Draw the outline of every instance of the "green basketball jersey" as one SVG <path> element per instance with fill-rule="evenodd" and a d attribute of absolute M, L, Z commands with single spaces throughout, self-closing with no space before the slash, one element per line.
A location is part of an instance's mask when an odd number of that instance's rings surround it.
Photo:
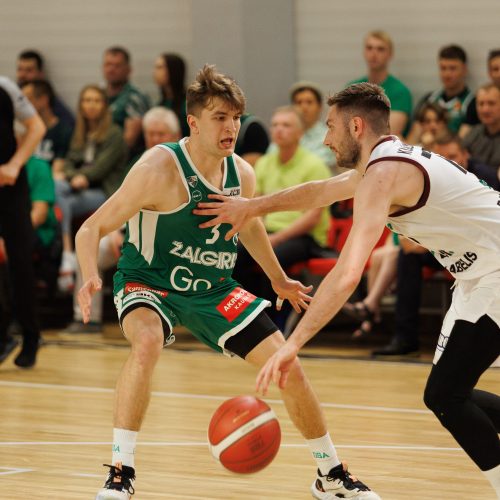
<path fill-rule="evenodd" d="M 188 202 L 169 212 L 157 212 L 143 209 L 127 222 L 126 235 L 115 279 L 115 293 L 125 285 L 144 284 L 160 289 L 192 294 L 202 292 L 212 288 L 230 278 L 237 259 L 237 236 L 227 242 L 224 237 L 230 226 L 225 224 L 201 230 L 198 225 L 211 218 L 196 216 L 192 212 L 200 201 L 210 201 L 207 194 L 239 195 L 241 190 L 239 174 L 233 157 L 227 157 L 224 161 L 223 188 L 221 190 L 209 184 L 193 164 L 185 145 L 186 139 L 182 139 L 179 143 L 169 143 L 158 145 L 172 155 L 174 159 L 188 194 Z"/>

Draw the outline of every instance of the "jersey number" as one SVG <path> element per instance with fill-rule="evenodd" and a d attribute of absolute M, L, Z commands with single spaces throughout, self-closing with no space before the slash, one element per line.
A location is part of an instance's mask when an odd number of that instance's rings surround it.
<path fill-rule="evenodd" d="M 216 224 L 211 230 L 213 236 L 210 238 L 206 239 L 205 243 L 207 244 L 211 244 L 215 243 L 218 239 L 220 235 L 220 233 L 218 229 L 220 226 L 220 224 Z"/>

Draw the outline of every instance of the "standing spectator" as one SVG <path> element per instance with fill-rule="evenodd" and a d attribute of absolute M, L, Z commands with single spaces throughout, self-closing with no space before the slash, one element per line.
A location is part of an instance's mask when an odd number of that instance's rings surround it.
<path fill-rule="evenodd" d="M 180 139 L 180 126 L 177 117 L 173 111 L 160 107 L 154 107 L 144 115 L 143 124 L 143 131 L 146 149 L 150 149 L 158 144 L 176 142 Z M 76 284 L 73 296 L 73 322 L 66 328 L 65 333 L 101 333 L 103 326 L 103 299 L 102 290 L 97 291 L 92 298 L 92 308 L 89 322 L 84 324 L 82 320 L 82 313 L 77 298 L 77 293 L 83 284 L 80 268 L 77 268 L 76 277 Z M 100 240 L 97 263 L 100 273 L 108 270 L 117 264 L 123 241 L 123 232 L 117 229 Z"/>
<path fill-rule="evenodd" d="M 465 50 L 461 47 L 457 45 L 450 45 L 442 48 L 439 52 L 438 59 L 439 75 L 442 83 L 442 87 L 425 95 L 417 106 L 416 111 L 417 115 L 420 108 L 427 102 L 436 103 L 446 111 L 448 118 L 448 127 L 451 132 L 458 133 L 463 137 L 465 133 L 466 127 L 461 129 L 462 125 L 472 126 L 478 123 L 478 120 L 473 101 L 474 95 L 466 85 L 467 69 L 467 56 Z M 415 122 L 410 133 L 416 133 L 413 127 L 419 127 L 418 122 Z"/>
<path fill-rule="evenodd" d="M 64 159 L 68 151 L 73 129 L 61 121 L 55 113 L 53 109 L 55 98 L 51 84 L 45 80 L 33 80 L 33 81 L 22 84 L 21 87 L 24 94 L 31 102 L 42 119 L 46 127 L 47 131 L 42 141 L 33 155 L 46 161 L 50 164 L 55 175 L 61 172 L 64 164 Z"/>
<path fill-rule="evenodd" d="M 123 129 L 123 139 L 133 154 L 134 148 L 138 147 L 138 140 L 141 135 L 141 127 L 142 117 L 149 108 L 149 99 L 137 88 L 130 83 L 129 78 L 132 70 L 130 62 L 130 54 L 125 48 L 116 46 L 107 49 L 104 54 L 103 68 L 103 72 L 106 83 L 106 92 L 109 106 L 112 116 L 113 122 Z"/>
<path fill-rule="evenodd" d="M 171 53 L 162 53 L 155 61 L 153 76 L 155 82 L 158 86 L 160 94 L 160 100 L 158 105 L 165 107 L 174 111 L 178 118 L 181 126 L 183 136 L 189 136 L 190 133 L 187 121 L 186 108 L 186 86 L 185 82 L 186 74 L 186 65 L 184 60 L 181 56 Z"/>
<path fill-rule="evenodd" d="M 19 54 L 17 61 L 16 77 L 19 86 L 34 80 L 47 80 L 44 68 L 44 60 L 42 56 L 38 51 L 32 50 L 25 50 Z M 53 104 L 53 111 L 63 124 L 72 130 L 75 124 L 75 120 L 73 114 L 62 100 L 54 93 Z"/>
<path fill-rule="evenodd" d="M 60 272 L 59 287 L 66 292 L 73 288 L 76 265 L 72 235 L 72 221 L 74 217 L 81 216 L 98 208 L 119 186 L 124 176 L 127 151 L 120 128 L 112 122 L 104 91 L 96 85 L 86 85 L 80 93 L 76 125 L 69 152 L 65 161 L 63 172 L 56 182 L 56 198 L 62 212 L 63 254 Z"/>
<path fill-rule="evenodd" d="M 30 200 L 26 173 L 23 166 L 36 148 L 45 133 L 45 126 L 33 107 L 14 83 L 5 77 L 0 77 L 0 225 L 9 257 L 8 264 L 14 300 L 23 335 L 23 345 L 20 353 L 15 360 L 16 365 L 26 368 L 35 365 L 40 336 L 36 318 L 35 305 L 34 272 L 32 258 L 34 238 L 33 229 L 30 218 Z M 4 361 L 17 345 L 17 341 L 7 334 L 8 319 L 0 316 L 0 362 Z M 20 120 L 26 128 L 26 133 L 18 148 L 14 132 L 14 118 Z"/>
<path fill-rule="evenodd" d="M 473 159 L 490 166 L 496 171 L 500 165 L 500 88 L 493 83 L 487 83 L 480 88 L 477 93 L 477 111 L 480 120 L 480 124 L 473 126 L 464 139 L 464 145 Z"/>
<path fill-rule="evenodd" d="M 313 82 L 301 81 L 294 84 L 290 90 L 290 102 L 299 109 L 302 114 L 304 125 L 304 133 L 301 139 L 301 146 L 320 157 L 332 170 L 335 165 L 335 157 L 331 150 L 324 145 L 323 143 L 327 130 L 325 123 L 321 120 L 323 97 L 322 93 L 318 86 Z"/>
<path fill-rule="evenodd" d="M 494 83 L 498 86 L 500 86 L 500 49 L 491 50 L 488 56 L 488 73 L 491 80 Z"/>
<path fill-rule="evenodd" d="M 407 86 L 401 81 L 389 73 L 389 63 L 393 56 L 394 52 L 393 43 L 391 38 L 386 32 L 377 30 L 367 34 L 364 41 L 364 57 L 367 65 L 368 75 L 350 82 L 349 85 L 357 83 L 366 82 L 374 83 L 382 87 L 390 101 L 391 105 L 390 120 L 390 129 L 391 133 L 402 137 L 406 130 L 411 116 L 412 108 L 412 98 L 411 93 Z"/>

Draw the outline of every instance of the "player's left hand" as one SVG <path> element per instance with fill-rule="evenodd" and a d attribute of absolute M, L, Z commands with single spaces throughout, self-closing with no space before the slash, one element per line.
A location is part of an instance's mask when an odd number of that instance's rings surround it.
<path fill-rule="evenodd" d="M 20 167 L 11 162 L 0 165 L 0 186 L 11 186 L 15 184 L 17 180 L 20 171 Z"/>
<path fill-rule="evenodd" d="M 276 304 L 276 309 L 280 311 L 284 300 L 288 300 L 296 312 L 299 313 L 303 310 L 307 310 L 308 304 L 313 298 L 307 294 L 312 291 L 313 287 L 304 285 L 299 281 L 291 279 L 287 277 L 285 279 L 279 282 L 272 282 L 272 286 L 278 297 Z"/>
<path fill-rule="evenodd" d="M 287 341 L 272 357 L 270 357 L 259 373 L 256 380 L 256 391 L 265 396 L 272 379 L 281 390 L 285 388 L 289 374 L 293 364 L 297 358 L 298 350 L 297 346 Z"/>

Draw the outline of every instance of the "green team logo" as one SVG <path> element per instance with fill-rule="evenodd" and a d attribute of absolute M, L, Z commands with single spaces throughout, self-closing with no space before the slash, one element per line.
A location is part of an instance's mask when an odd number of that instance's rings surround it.
<path fill-rule="evenodd" d="M 327 453 L 323 452 L 312 452 L 313 456 L 315 459 L 319 459 L 330 458 L 330 457 Z"/>
<path fill-rule="evenodd" d="M 112 449 L 113 452 L 118 452 L 119 454 L 120 450 L 120 446 L 118 445 L 113 444 Z"/>
<path fill-rule="evenodd" d="M 195 175 L 186 178 L 188 185 L 194 188 L 197 186 L 198 181 L 198 177 Z"/>

